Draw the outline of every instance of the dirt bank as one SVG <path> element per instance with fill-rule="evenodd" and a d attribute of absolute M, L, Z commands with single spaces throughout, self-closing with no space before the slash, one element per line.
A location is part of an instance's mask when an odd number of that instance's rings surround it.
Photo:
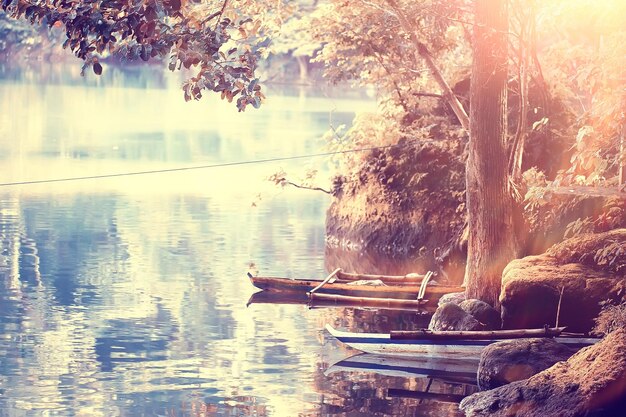
<path fill-rule="evenodd" d="M 393 258 L 401 259 L 415 271 L 445 271 L 452 281 L 461 282 L 465 257 L 463 232 L 465 223 L 464 192 L 465 187 L 464 166 L 462 155 L 463 147 L 459 141 L 447 141 L 423 143 L 407 142 L 401 147 L 373 151 L 365 158 L 368 162 L 344 180 L 336 198 L 328 210 L 326 226 L 329 246 L 341 248 L 357 252 L 378 252 Z"/>

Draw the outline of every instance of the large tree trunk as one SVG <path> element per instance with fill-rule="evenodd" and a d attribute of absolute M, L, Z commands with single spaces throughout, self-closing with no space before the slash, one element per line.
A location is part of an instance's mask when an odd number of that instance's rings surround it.
<path fill-rule="evenodd" d="M 468 257 L 465 279 L 466 290 L 468 298 L 477 298 L 497 307 L 501 284 L 501 275 L 504 268 L 516 255 L 517 247 L 513 224 L 513 199 L 508 189 L 508 164 L 506 140 L 507 82 L 507 34 L 508 28 L 506 0 L 475 0 L 474 51 L 470 95 L 470 138 L 466 177 L 468 221 L 469 230 Z"/>
<path fill-rule="evenodd" d="M 626 121 L 622 120 L 622 128 L 620 136 L 619 155 L 620 160 L 619 165 L 619 176 L 618 183 L 620 190 L 626 190 Z"/>
<path fill-rule="evenodd" d="M 621 119 L 622 117 L 621 124 L 619 147 L 619 171 L 618 186 L 620 190 L 626 191 L 626 116 L 622 110 Z M 626 109 L 626 92 L 622 96 L 622 109 Z"/>

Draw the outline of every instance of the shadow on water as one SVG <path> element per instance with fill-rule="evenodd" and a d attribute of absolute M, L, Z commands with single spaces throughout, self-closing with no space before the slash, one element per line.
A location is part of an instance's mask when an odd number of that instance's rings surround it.
<path fill-rule="evenodd" d="M 303 304 L 246 304 L 255 290 L 244 275 L 251 262 L 265 274 L 283 276 L 324 276 L 326 195 L 277 189 L 264 179 L 280 168 L 296 173 L 313 166 L 328 175 L 325 160 L 275 165 L 69 183 L 0 188 L 0 416 L 48 415 L 131 416 L 178 416 L 417 415 L 454 414 L 454 406 L 438 401 L 388 397 L 386 389 L 420 390 L 428 384 L 421 378 L 403 378 L 360 371 L 324 375 L 324 371 L 333 363 L 354 353 L 323 334 L 325 323 L 356 331 L 383 331 L 421 327 L 427 319 L 416 312 L 337 308 L 310 309 Z M 183 103 L 171 73 L 154 75 L 151 67 L 132 76 L 121 70 L 94 82 L 76 78 L 68 81 L 63 70 L 53 69 L 47 84 L 44 74 L 5 77 L 0 83 L 0 152 L 4 168 L 0 174 L 0 182 L 127 171 L 318 152 L 331 120 L 349 123 L 355 111 L 374 108 L 371 102 L 306 94 L 296 96 L 275 94 L 262 110 L 239 115 L 224 102 Z M 459 388 L 431 384 L 430 390 L 459 394 Z"/>

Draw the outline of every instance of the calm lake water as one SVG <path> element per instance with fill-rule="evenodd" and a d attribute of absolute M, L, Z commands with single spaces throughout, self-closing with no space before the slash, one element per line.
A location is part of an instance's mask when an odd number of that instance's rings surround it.
<path fill-rule="evenodd" d="M 455 415 L 457 404 L 388 397 L 387 388 L 424 390 L 427 379 L 388 376 L 369 371 L 325 373 L 331 364 L 354 353 L 324 335 L 325 323 L 354 330 L 380 331 L 413 328 L 425 323 L 419 314 L 348 309 L 310 309 L 303 305 L 246 303 L 255 290 L 244 275 L 253 262 L 263 275 L 323 277 L 325 272 L 325 212 L 331 198 L 322 193 L 277 188 L 265 179 L 282 168 L 297 180 L 309 168 L 318 169 L 321 182 L 328 180 L 327 160 L 314 159 L 95 180 L 0 187 L 0 416 L 184 416 Z M 373 110 L 373 103 L 328 90 L 268 90 L 269 101 L 259 110 L 237 114 L 234 106 L 209 97 L 200 102 L 184 103 L 178 77 L 153 68 L 119 70 L 108 67 L 102 78 L 80 78 L 76 66 L 48 66 L 28 71 L 5 70 L 0 76 L 0 183 L 164 169 L 324 152 L 323 134 L 333 124 L 350 123 L 355 111 Z M 434 381 L 431 391 L 461 394 L 467 388 Z"/>

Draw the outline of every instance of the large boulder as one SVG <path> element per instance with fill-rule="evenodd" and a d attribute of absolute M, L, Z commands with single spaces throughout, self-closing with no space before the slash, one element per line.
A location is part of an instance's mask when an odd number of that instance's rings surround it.
<path fill-rule="evenodd" d="M 449 303 L 460 304 L 461 302 L 466 300 L 466 296 L 465 292 L 460 292 L 456 293 L 449 293 L 445 294 L 440 298 L 438 302 L 438 306 L 442 306 L 444 304 Z"/>
<path fill-rule="evenodd" d="M 483 301 L 475 299 L 467 299 L 458 304 L 462 309 L 471 315 L 484 325 L 486 330 L 495 330 L 501 328 L 501 320 L 500 313 L 487 303 Z"/>
<path fill-rule="evenodd" d="M 475 318 L 464 310 L 459 305 L 452 303 L 447 303 L 437 308 L 437 309 L 432 317 L 428 329 L 435 331 L 451 331 L 449 330 L 463 331 L 484 330 L 484 326 Z"/>
<path fill-rule="evenodd" d="M 534 328 L 555 324 L 560 295 L 563 290 L 559 320 L 559 324 L 567 326 L 569 331 L 589 331 L 600 310 L 600 301 L 611 300 L 617 303 L 626 300 L 626 253 L 619 253 L 626 245 L 626 229 L 617 229 L 605 233 L 580 235 L 555 245 L 543 255 L 532 256 L 512 261 L 504 270 L 500 300 L 502 308 L 503 328 Z"/>
<path fill-rule="evenodd" d="M 620 329 L 610 334 L 603 340 L 595 345 L 583 349 L 564 362 L 559 362 L 550 368 L 525 380 L 517 381 L 492 390 L 480 392 L 465 398 L 459 407 L 469 416 L 511 417 L 515 416 L 536 417 L 553 416 L 566 417 L 585 416 L 595 412 L 604 415 L 625 415 L 622 413 L 615 414 L 608 410 L 623 402 L 626 392 L 626 330 Z"/>
<path fill-rule="evenodd" d="M 520 339 L 497 342 L 486 347 L 482 352 L 477 375 L 478 385 L 481 390 L 489 390 L 516 381 L 526 379 L 550 367 L 560 361 L 566 360 L 576 351 L 549 338 L 533 338 L 531 339 Z"/>

